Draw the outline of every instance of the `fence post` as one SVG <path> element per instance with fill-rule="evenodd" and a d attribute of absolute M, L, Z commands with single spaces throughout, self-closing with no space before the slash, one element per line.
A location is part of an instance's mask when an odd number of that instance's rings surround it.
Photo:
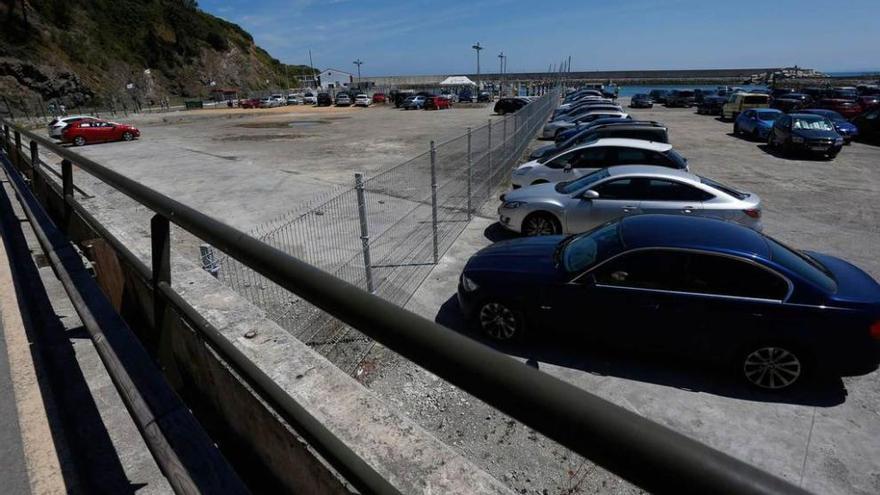
<path fill-rule="evenodd" d="M 23 161 L 21 158 L 22 149 L 21 148 L 21 135 L 19 130 L 14 130 L 14 140 L 15 156 L 13 160 L 20 172 L 23 168 Z"/>
<path fill-rule="evenodd" d="M 160 214 L 155 214 L 151 219 L 150 226 L 151 240 L 152 289 L 154 330 L 158 338 L 158 361 L 168 380 L 174 386 L 178 386 L 181 382 L 180 376 L 174 363 L 171 329 L 166 320 L 167 304 L 159 287 L 160 283 L 171 284 L 170 250 L 170 221 Z"/>
<path fill-rule="evenodd" d="M 491 197 L 492 189 L 492 181 L 493 177 L 492 162 L 492 124 L 491 119 L 488 119 L 488 138 L 487 163 L 488 167 L 487 188 L 487 198 Z"/>
<path fill-rule="evenodd" d="M 363 178 L 362 173 L 355 173 L 355 185 L 357 197 L 358 208 L 358 212 L 360 223 L 360 227 L 364 265 L 367 290 L 371 293 L 374 292 L 370 251 L 368 227 L 366 212 L 365 196 Z"/>
<path fill-rule="evenodd" d="M 508 119 L 506 115 L 505 117 L 502 117 L 502 140 L 501 142 L 502 152 L 501 162 L 502 168 L 505 164 L 505 160 L 508 159 L 509 150 L 509 146 L 507 140 L 507 123 Z"/>
<path fill-rule="evenodd" d="M 469 222 L 472 218 L 472 177 L 473 173 L 472 152 L 472 142 L 471 129 L 469 126 L 467 129 L 467 218 Z"/>
<path fill-rule="evenodd" d="M 31 185 L 33 190 L 36 190 L 36 184 L 39 175 L 38 171 L 39 163 L 39 159 L 38 142 L 31 140 L 29 144 L 30 144 L 31 181 L 32 181 Z"/>
<path fill-rule="evenodd" d="M 63 159 L 61 163 L 62 171 L 62 193 L 63 197 L 64 231 L 67 232 L 72 209 L 71 203 L 73 199 L 73 187 L 72 164 L 69 160 Z"/>
<path fill-rule="evenodd" d="M 435 143 L 432 139 L 430 143 L 430 161 L 431 183 L 432 205 L 432 222 L 433 244 L 433 255 L 434 265 L 439 262 L 438 224 L 437 188 L 436 171 L 436 152 Z"/>

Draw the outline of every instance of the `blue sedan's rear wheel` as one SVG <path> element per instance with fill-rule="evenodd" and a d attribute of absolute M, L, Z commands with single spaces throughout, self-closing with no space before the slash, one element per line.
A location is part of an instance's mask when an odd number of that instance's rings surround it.
<path fill-rule="evenodd" d="M 744 354 L 742 362 L 742 374 L 750 384 L 763 389 L 772 390 L 779 390 L 791 387 L 801 379 L 804 373 L 804 361 L 795 350 L 786 346 L 772 345 L 761 345 L 752 348 Z"/>
<path fill-rule="evenodd" d="M 484 333 L 493 339 L 499 341 L 508 341 L 521 336 L 523 327 L 523 323 L 521 315 L 519 312 L 509 307 L 506 303 L 496 302 L 487 302 L 481 306 L 478 316 L 480 327 Z"/>

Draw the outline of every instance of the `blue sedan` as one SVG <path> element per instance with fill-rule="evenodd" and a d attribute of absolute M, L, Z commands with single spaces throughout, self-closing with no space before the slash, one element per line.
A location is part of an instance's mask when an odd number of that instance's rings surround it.
<path fill-rule="evenodd" d="M 877 367 L 880 341 L 880 285 L 865 272 L 843 260 L 819 253 L 796 251 L 760 233 L 722 220 L 674 215 L 637 215 L 610 222 L 586 233 L 568 237 L 546 236 L 499 242 L 478 252 L 469 260 L 460 277 L 458 299 L 465 317 L 495 340 L 519 339 L 527 332 L 533 334 L 565 330 L 581 334 L 602 344 L 669 353 L 730 365 L 744 381 L 763 389 L 780 389 L 792 386 L 811 370 L 843 375 L 869 372 Z"/>
<path fill-rule="evenodd" d="M 802 110 L 798 110 L 798 113 L 803 113 L 819 115 L 824 117 L 830 120 L 834 126 L 836 131 L 844 138 L 844 143 L 849 144 L 859 134 L 858 127 L 849 121 L 836 111 L 825 109 L 804 109 Z"/>
<path fill-rule="evenodd" d="M 734 123 L 734 135 L 740 135 L 745 134 L 757 140 L 766 140 L 770 130 L 771 130 L 776 119 L 783 114 L 779 109 L 752 109 L 740 112 Z"/>

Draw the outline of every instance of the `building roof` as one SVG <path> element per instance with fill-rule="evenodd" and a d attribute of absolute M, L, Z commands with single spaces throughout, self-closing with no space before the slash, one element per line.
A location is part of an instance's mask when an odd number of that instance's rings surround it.
<path fill-rule="evenodd" d="M 443 80 L 440 84 L 442 86 L 460 86 L 465 85 L 474 86 L 476 85 L 472 80 L 465 76 L 450 76 Z"/>
<path fill-rule="evenodd" d="M 320 74 L 324 74 L 331 71 L 334 72 L 344 74 L 351 76 L 354 74 L 348 73 L 348 72 L 332 68 L 328 68 L 323 70 Z"/>

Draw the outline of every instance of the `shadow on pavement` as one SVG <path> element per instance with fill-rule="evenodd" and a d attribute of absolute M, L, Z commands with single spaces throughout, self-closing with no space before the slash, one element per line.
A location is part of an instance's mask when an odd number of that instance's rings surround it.
<path fill-rule="evenodd" d="M 636 353 L 622 350 L 598 349 L 585 339 L 570 335 L 558 333 L 544 336 L 532 336 L 521 343 L 499 343 L 484 337 L 478 331 L 469 328 L 461 315 L 457 299 L 454 295 L 443 304 L 435 318 L 437 323 L 506 354 L 528 360 L 527 364 L 538 368 L 544 363 L 583 371 L 594 375 L 609 376 L 673 387 L 680 389 L 757 402 L 782 403 L 822 407 L 830 407 L 843 403 L 846 399 L 846 391 L 840 378 L 813 379 L 785 392 L 767 392 L 756 389 L 736 380 L 732 374 L 723 369 L 659 354 Z"/>
<path fill-rule="evenodd" d="M 496 242 L 513 239 L 521 237 L 520 235 L 505 228 L 497 222 L 495 222 L 484 229 L 484 237 L 492 242 Z"/>

